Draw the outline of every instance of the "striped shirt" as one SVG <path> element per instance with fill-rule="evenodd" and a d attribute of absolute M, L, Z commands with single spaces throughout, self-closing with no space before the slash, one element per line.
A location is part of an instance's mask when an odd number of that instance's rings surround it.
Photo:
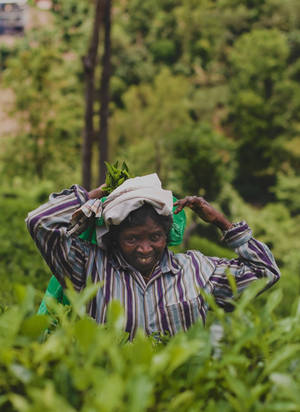
<path fill-rule="evenodd" d="M 61 192 L 50 195 L 49 202 L 30 213 L 27 219 L 28 228 L 42 255 L 50 268 L 63 286 L 65 277 L 69 278 L 78 292 L 85 287 L 88 277 L 94 282 L 100 282 L 99 290 L 88 306 L 88 313 L 99 323 L 105 323 L 108 305 L 114 299 L 120 300 L 125 312 L 125 329 L 132 340 L 138 328 L 142 328 L 147 334 L 158 333 L 167 333 L 173 335 L 180 330 L 186 330 L 199 319 L 204 323 L 208 306 L 200 293 L 200 289 L 204 289 L 206 293 L 214 295 L 217 303 L 226 308 L 228 298 L 233 297 L 227 274 L 229 270 L 235 278 L 237 290 L 241 291 L 257 278 L 267 277 L 269 287 L 279 279 L 280 273 L 272 254 L 266 245 L 252 238 L 252 232 L 245 222 L 238 223 L 231 229 L 224 233 L 224 240 L 239 256 L 234 259 L 230 259 L 204 256 L 200 251 L 191 250 L 184 253 L 175 254 L 166 249 L 161 261 L 154 270 L 147 284 L 139 271 L 129 265 L 118 251 L 109 253 L 98 247 L 69 234 L 68 229 L 71 216 L 78 208 L 88 200 L 88 192 L 76 185 Z"/>

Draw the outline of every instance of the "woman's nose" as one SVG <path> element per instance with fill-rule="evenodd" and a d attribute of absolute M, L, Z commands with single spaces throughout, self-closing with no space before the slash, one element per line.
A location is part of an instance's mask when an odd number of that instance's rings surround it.
<path fill-rule="evenodd" d="M 146 240 L 142 241 L 141 240 L 137 248 L 137 252 L 141 253 L 146 254 L 152 251 L 153 248 L 152 247 L 150 242 Z"/>

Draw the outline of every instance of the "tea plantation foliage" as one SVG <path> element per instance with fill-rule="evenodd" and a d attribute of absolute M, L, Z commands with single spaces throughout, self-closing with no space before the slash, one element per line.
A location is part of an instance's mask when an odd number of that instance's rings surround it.
<path fill-rule="evenodd" d="M 123 322 L 122 311 L 117 301 L 111 305 L 107 326 L 99 326 L 85 315 L 85 304 L 95 290 L 95 285 L 88 287 L 81 296 L 69 289 L 68 296 L 72 303 L 72 310 L 62 306 L 51 305 L 58 326 L 44 342 L 42 338 L 44 329 L 51 323 L 47 316 L 35 314 L 33 287 L 16 287 L 19 304 L 11 307 L 0 317 L 0 398 L 1 410 L 6 411 L 34 412 L 63 410 L 67 412 L 80 411 L 175 411 L 179 408 L 183 411 L 298 411 L 300 403 L 299 391 L 300 377 L 300 299 L 291 304 L 285 317 L 278 316 L 278 309 L 284 298 L 281 289 L 272 290 L 263 306 L 252 297 L 259 291 L 257 287 L 247 291 L 240 300 L 235 311 L 227 316 L 222 310 L 215 308 L 213 315 L 217 322 L 211 328 L 196 324 L 186 334 L 181 333 L 171 339 L 154 337 L 147 338 L 140 332 L 132 343 L 128 343 L 122 329 Z"/>

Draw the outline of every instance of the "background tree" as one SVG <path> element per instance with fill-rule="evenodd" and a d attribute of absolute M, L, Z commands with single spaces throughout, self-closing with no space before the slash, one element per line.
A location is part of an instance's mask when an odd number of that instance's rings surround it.
<path fill-rule="evenodd" d="M 142 170 L 150 172 L 154 170 L 160 175 L 165 184 L 170 181 L 172 175 L 170 153 L 171 140 L 170 135 L 175 130 L 191 121 L 189 114 L 190 108 L 189 96 L 191 91 L 191 83 L 183 76 L 172 76 L 168 69 L 164 68 L 155 78 L 152 85 L 146 83 L 130 87 L 123 97 L 123 108 L 115 110 L 112 120 L 112 128 L 111 133 L 112 145 L 117 149 L 111 152 L 113 156 L 125 157 L 134 173 L 141 173 Z"/>
<path fill-rule="evenodd" d="M 100 104 L 99 119 L 100 124 L 99 129 L 98 145 L 99 149 L 98 181 L 101 185 L 105 180 L 105 162 L 108 161 L 108 147 L 109 143 L 108 130 L 109 106 L 110 98 L 110 92 L 111 62 L 111 12 L 111 0 L 103 0 L 104 32 L 104 46 L 102 62 L 102 71 L 99 95 Z"/>
<path fill-rule="evenodd" d="M 83 136 L 82 151 L 82 181 L 83 185 L 87 190 L 91 190 L 92 176 L 92 156 L 93 144 L 95 136 L 94 125 L 94 118 L 95 86 L 95 72 L 97 61 L 99 42 L 100 27 L 103 22 L 104 12 L 104 2 L 101 0 L 96 0 L 93 26 L 89 48 L 87 55 L 83 57 L 83 61 L 85 82 L 85 120 Z"/>
<path fill-rule="evenodd" d="M 110 58 L 110 26 L 111 2 L 107 0 L 96 0 L 93 8 L 88 2 L 83 0 L 79 2 L 72 0 L 66 2 L 59 0 L 55 0 L 52 4 L 52 9 L 59 27 L 59 31 L 64 49 L 71 50 L 78 55 L 78 57 L 82 56 L 85 88 L 85 121 L 83 134 L 82 155 L 82 181 L 84 186 L 88 189 L 92 186 L 92 155 L 95 148 L 95 143 L 98 143 L 99 152 L 98 169 L 98 180 L 104 177 L 104 163 L 108 158 L 108 118 L 109 114 L 108 109 L 109 100 Z M 101 25 L 103 29 L 103 55 L 101 63 L 101 70 L 97 70 L 99 41 Z M 94 123 L 98 120 L 94 118 L 99 117 L 99 131 L 95 130 Z M 90 36 L 88 36 L 89 29 L 89 22 L 93 20 L 92 30 Z M 82 73 L 78 72 L 78 81 L 82 83 Z M 102 69 L 102 76 L 98 82 L 99 73 Z M 98 114 L 97 111 L 98 105 L 100 109 Z M 72 15 L 70 19 L 66 17 Z M 99 104 L 95 104 L 99 99 Z M 85 46 L 88 51 L 86 54 Z M 95 86 L 99 83 L 99 87 Z"/>
<path fill-rule="evenodd" d="M 255 201 L 256 198 L 266 201 L 270 186 L 275 183 L 276 173 L 288 158 L 283 142 L 294 134 L 295 121 L 298 121 L 298 113 L 294 109 L 298 106 L 294 96 L 298 95 L 300 90 L 298 85 L 291 81 L 286 71 L 287 60 L 289 53 L 288 43 L 285 35 L 276 30 L 255 30 L 250 33 L 245 34 L 238 39 L 230 55 L 232 74 L 230 82 L 230 115 L 228 119 L 231 125 L 234 135 L 238 137 L 239 148 L 237 154 L 239 166 L 236 182 L 241 193 L 249 200 Z"/>
<path fill-rule="evenodd" d="M 176 175 L 176 179 L 180 184 L 180 191 L 181 196 L 187 195 L 191 193 L 203 196 L 210 201 L 215 201 L 225 184 L 232 182 L 235 172 L 234 144 L 220 134 L 215 132 L 210 125 L 206 124 L 197 125 L 191 124 L 176 130 L 172 137 L 171 147 L 173 151 L 171 166 L 175 171 Z"/>
<path fill-rule="evenodd" d="M 82 115 L 82 102 L 77 92 L 78 88 L 74 71 L 75 64 L 72 60 L 64 60 L 56 45 L 56 38 L 55 33 L 47 31 L 39 32 L 39 42 L 36 41 L 36 33 L 21 42 L 19 51 L 16 57 L 11 57 L 3 78 L 5 85 L 10 87 L 14 91 L 15 101 L 12 113 L 17 121 L 19 131 L 17 136 L 7 136 L 4 142 L 5 146 L 3 153 L 3 170 L 7 175 L 12 177 L 18 175 L 25 177 L 36 176 L 42 180 L 48 177 L 57 178 L 64 172 L 71 171 L 77 160 L 76 153 L 80 144 L 79 136 L 82 125 L 81 119 Z"/>

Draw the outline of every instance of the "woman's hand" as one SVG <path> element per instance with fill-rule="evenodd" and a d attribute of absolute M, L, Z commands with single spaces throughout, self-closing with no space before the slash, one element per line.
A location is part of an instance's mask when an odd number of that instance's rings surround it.
<path fill-rule="evenodd" d="M 105 191 L 105 187 L 106 187 L 105 183 L 103 184 L 97 188 L 93 190 L 88 193 L 89 199 L 95 199 L 104 197 L 106 195 Z"/>
<path fill-rule="evenodd" d="M 103 184 L 97 188 L 92 190 L 93 191 L 88 192 L 89 199 L 99 199 L 105 196 L 106 195 L 105 190 L 106 185 L 104 184 Z M 72 219 L 77 222 L 81 219 L 84 214 L 80 208 L 74 212 L 72 216 Z"/>
<path fill-rule="evenodd" d="M 182 199 L 181 199 L 174 203 L 174 206 L 178 206 L 174 213 L 176 214 L 180 212 L 184 207 L 188 207 L 194 211 L 200 218 L 206 222 L 211 223 L 217 225 L 220 229 L 224 231 L 230 229 L 233 225 L 223 214 L 219 212 L 210 205 L 203 197 L 192 196 L 188 196 Z"/>

